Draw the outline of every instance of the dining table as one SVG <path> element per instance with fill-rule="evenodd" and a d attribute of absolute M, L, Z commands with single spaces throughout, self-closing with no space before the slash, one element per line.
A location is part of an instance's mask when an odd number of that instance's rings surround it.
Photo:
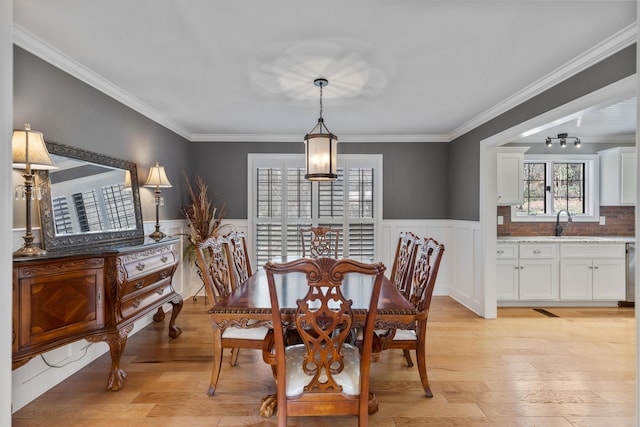
<path fill-rule="evenodd" d="M 262 326 L 272 327 L 272 318 L 269 289 L 265 270 L 260 268 L 229 295 L 220 299 L 209 311 L 211 316 L 213 331 L 214 364 L 212 376 L 219 376 L 222 360 L 222 331 L 228 327 L 251 328 Z M 385 275 L 383 279 L 378 302 L 377 315 L 375 321 L 375 329 L 415 329 L 416 320 L 420 320 L 428 314 L 419 312 L 405 298 Z M 307 279 L 303 273 L 291 273 L 291 274 L 275 276 L 276 291 L 280 302 L 282 321 L 286 327 L 293 327 L 298 298 L 304 296 Z M 346 275 L 341 288 L 342 293 L 351 300 L 354 317 L 353 326 L 358 327 L 364 325 L 369 305 L 371 286 L 363 286 L 363 280 L 372 283 L 373 277 L 354 273 Z M 264 399 L 260 410 L 261 416 L 269 416 L 274 412 L 275 398 L 271 396 Z M 370 403 L 371 413 L 377 411 L 377 402 Z M 374 353 L 379 359 L 381 352 L 374 348 Z M 209 394 L 214 395 L 215 390 L 210 389 Z"/>

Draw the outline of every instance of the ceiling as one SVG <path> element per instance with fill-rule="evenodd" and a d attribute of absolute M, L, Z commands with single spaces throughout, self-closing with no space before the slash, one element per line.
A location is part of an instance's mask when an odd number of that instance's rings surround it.
<path fill-rule="evenodd" d="M 24 0 L 14 1 L 14 42 L 192 141 L 300 141 L 315 125 L 319 112 L 319 90 L 312 82 L 320 76 L 330 82 L 323 90 L 323 114 L 327 127 L 343 141 L 449 141 L 635 41 L 636 1 L 613 0 L 571 0 L 563 1 L 517 0 L 434 1 L 426 0 L 326 0 L 318 3 L 301 0 L 188 0 Z M 617 134 L 635 132 L 635 101 L 628 101 L 620 118 L 609 108 L 607 123 L 598 127 Z M 582 130 L 595 131 L 587 122 L 605 116 L 593 114 L 582 119 Z M 573 134 L 577 129 L 562 129 Z"/>

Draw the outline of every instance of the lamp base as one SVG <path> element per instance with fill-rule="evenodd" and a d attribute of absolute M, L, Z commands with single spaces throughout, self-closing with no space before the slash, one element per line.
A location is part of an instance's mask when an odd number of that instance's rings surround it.
<path fill-rule="evenodd" d="M 158 241 L 166 237 L 166 234 L 158 230 L 156 230 L 147 237 L 149 237 L 154 240 Z"/>
<path fill-rule="evenodd" d="M 31 246 L 24 246 L 19 249 L 13 253 L 13 257 L 33 257 L 42 256 L 46 254 L 46 250 L 39 248 L 40 247 L 29 245 Z"/>

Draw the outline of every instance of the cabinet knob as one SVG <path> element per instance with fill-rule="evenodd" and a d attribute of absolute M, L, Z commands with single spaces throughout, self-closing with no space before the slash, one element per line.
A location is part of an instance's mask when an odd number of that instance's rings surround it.
<path fill-rule="evenodd" d="M 540 250 L 534 250 L 533 253 L 535 254 L 539 254 L 543 252 Z"/>
<path fill-rule="evenodd" d="M 141 289 L 144 285 L 144 280 L 142 280 L 138 282 L 134 285 L 136 289 Z"/>
<path fill-rule="evenodd" d="M 497 250 L 498 255 L 499 254 L 503 254 L 505 252 L 502 250 Z"/>
<path fill-rule="evenodd" d="M 593 269 L 598 269 L 599 267 L 598 266 L 594 266 Z"/>
<path fill-rule="evenodd" d="M 166 263 L 168 259 L 168 257 L 166 256 L 162 256 L 161 258 L 161 262 L 164 263 Z"/>
<path fill-rule="evenodd" d="M 164 272 L 161 272 L 159 276 L 160 276 L 161 279 L 165 279 L 167 276 L 168 278 L 168 276 L 167 272 L 163 271 Z"/>
<path fill-rule="evenodd" d="M 137 270 L 142 271 L 144 270 L 145 266 L 145 264 L 143 263 L 138 263 L 136 266 Z"/>
<path fill-rule="evenodd" d="M 133 304 L 132 304 L 134 308 L 138 308 L 141 304 L 141 299 L 136 300 Z"/>
<path fill-rule="evenodd" d="M 163 295 L 165 288 L 166 287 L 161 287 L 157 292 L 158 295 Z"/>

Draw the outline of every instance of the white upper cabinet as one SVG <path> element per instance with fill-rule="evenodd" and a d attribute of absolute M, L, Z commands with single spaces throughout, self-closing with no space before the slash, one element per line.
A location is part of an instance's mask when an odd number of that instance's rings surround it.
<path fill-rule="evenodd" d="M 523 201 L 523 184 L 524 162 L 524 154 L 530 147 L 499 147 L 497 151 L 497 205 L 520 205 Z"/>
<path fill-rule="evenodd" d="M 597 152 L 600 159 L 600 206 L 634 205 L 636 202 L 636 178 L 637 164 L 636 160 L 635 147 L 617 147 Z"/>

